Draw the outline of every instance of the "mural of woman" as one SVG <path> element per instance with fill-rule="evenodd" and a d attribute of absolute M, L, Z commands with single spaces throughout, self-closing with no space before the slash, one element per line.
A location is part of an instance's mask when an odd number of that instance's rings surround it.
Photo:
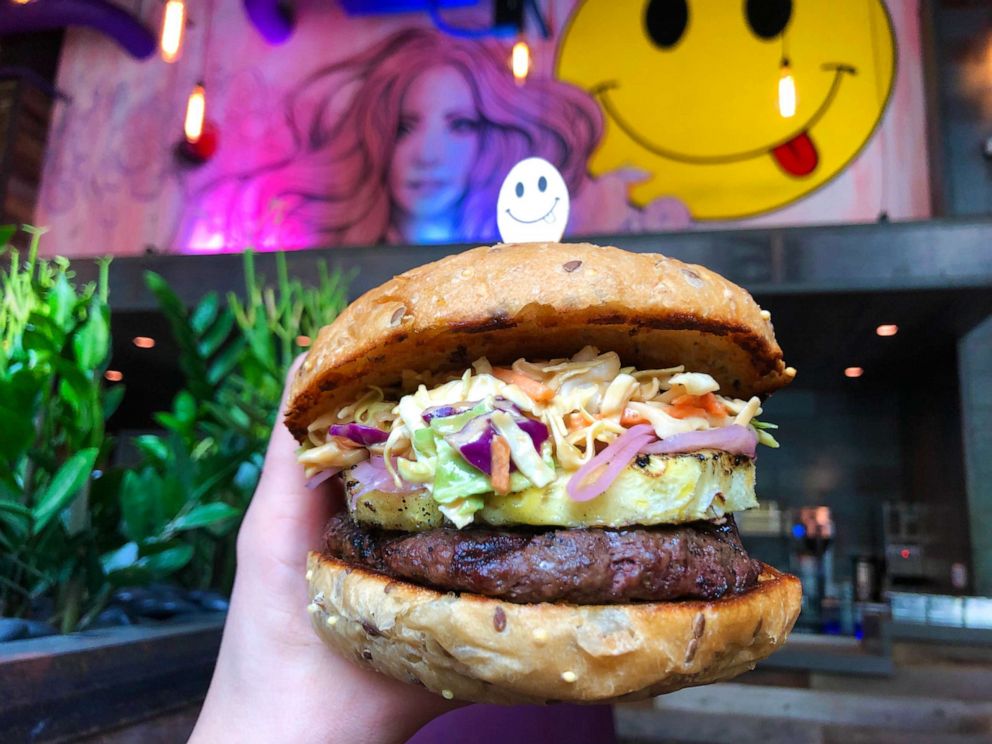
<path fill-rule="evenodd" d="M 583 91 L 554 79 L 533 77 L 519 86 L 506 66 L 507 50 L 497 43 L 461 40 L 424 27 L 399 31 L 354 57 L 317 69 L 286 96 L 286 118 L 295 143 L 292 152 L 280 162 L 241 175 L 223 177 L 202 189 L 198 211 L 223 233 L 226 245 L 296 247 L 306 245 L 369 245 L 381 243 L 473 242 L 497 239 L 495 205 L 500 183 L 513 164 L 527 156 L 541 156 L 557 166 L 573 194 L 583 186 L 587 158 L 601 137 L 602 123 L 598 105 Z"/>

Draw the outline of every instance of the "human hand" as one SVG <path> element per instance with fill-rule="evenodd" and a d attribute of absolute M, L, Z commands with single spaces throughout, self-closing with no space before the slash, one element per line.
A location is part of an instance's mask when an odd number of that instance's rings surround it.
<path fill-rule="evenodd" d="M 309 601 L 305 576 L 307 551 L 319 547 L 323 528 L 332 514 L 344 507 L 341 493 L 329 485 L 312 491 L 306 488 L 302 467 L 296 461 L 297 444 L 283 424 L 286 393 L 268 447 L 261 478 L 238 535 L 236 577 L 216 668 L 205 703 L 190 741 L 194 744 L 228 742 L 358 742 L 380 744 L 404 741 L 427 721 L 456 706 L 420 687 L 408 685 L 350 663 L 327 649 L 312 629 L 307 608 Z M 288 379 L 292 378 L 301 359 L 294 364 Z"/>

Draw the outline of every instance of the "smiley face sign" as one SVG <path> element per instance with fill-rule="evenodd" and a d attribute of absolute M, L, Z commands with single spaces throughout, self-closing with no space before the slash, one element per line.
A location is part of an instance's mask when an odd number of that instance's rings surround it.
<path fill-rule="evenodd" d="M 839 3 L 835 0 L 653 0 L 619 3 L 608 0 L 584 0 L 575 8 L 558 51 L 557 76 L 590 92 L 600 103 L 606 124 L 603 141 L 588 163 L 594 177 L 630 165 L 649 174 L 629 190 L 630 201 L 641 207 L 662 196 L 674 196 L 684 202 L 695 220 L 734 219 L 764 213 L 792 203 L 833 179 L 859 154 L 879 123 L 891 93 L 895 68 L 895 46 L 891 22 L 882 0 Z"/>
<path fill-rule="evenodd" d="M 510 170 L 500 189 L 497 202 L 497 225 L 503 242 L 509 243 L 530 242 L 559 242 L 562 236 L 569 217 L 569 196 L 566 185 L 561 175 L 553 165 L 542 158 L 532 157 L 519 162 Z"/>

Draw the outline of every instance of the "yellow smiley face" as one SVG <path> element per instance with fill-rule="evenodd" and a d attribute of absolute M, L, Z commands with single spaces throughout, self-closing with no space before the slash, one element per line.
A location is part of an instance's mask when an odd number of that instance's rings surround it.
<path fill-rule="evenodd" d="M 896 52 L 891 22 L 882 0 L 648 0 L 637 2 L 586 0 L 577 6 L 562 37 L 557 60 L 557 76 L 590 92 L 602 106 L 605 122 L 604 138 L 588 164 L 593 176 L 633 166 L 650 175 L 630 188 L 630 201 L 642 207 L 658 197 L 675 196 L 684 202 L 695 220 L 735 219 L 771 211 L 798 200 L 836 177 L 864 147 L 881 119 L 892 89 Z M 795 91 L 794 106 L 789 105 L 790 87 Z"/>

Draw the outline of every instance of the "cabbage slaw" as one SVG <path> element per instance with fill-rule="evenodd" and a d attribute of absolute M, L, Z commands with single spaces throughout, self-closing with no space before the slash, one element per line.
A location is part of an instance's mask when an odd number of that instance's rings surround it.
<path fill-rule="evenodd" d="M 488 450 L 478 452 L 496 433 L 509 444 L 512 463 L 511 491 L 548 484 L 559 470 L 572 475 L 569 494 L 579 493 L 585 499 L 598 496 L 643 447 L 665 452 L 664 440 L 699 440 L 705 446 L 753 456 L 753 442 L 748 450 L 748 439 L 776 448 L 778 444 L 768 430 L 775 426 L 755 419 L 762 413 L 758 397 L 745 400 L 720 395 L 718 382 L 708 374 L 684 370 L 684 366 L 647 370 L 622 366 L 618 355 L 588 346 L 569 359 L 535 362 L 519 359 L 508 368 L 494 368 L 484 356 L 455 379 L 406 372 L 403 378 L 417 383 L 416 391 L 403 395 L 373 386 L 356 402 L 316 418 L 308 428 L 308 439 L 298 455 L 309 480 L 328 469 L 350 467 L 374 457 L 393 480 L 391 491 L 429 490 L 455 525 L 467 524 L 482 505 L 481 494 L 494 491 L 483 461 Z M 590 490 L 587 475 L 593 459 L 610 451 L 616 454 L 615 442 L 629 442 L 632 429 L 638 431 L 638 445 L 618 467 L 611 454 L 607 479 L 593 473 L 596 487 Z M 484 414 L 489 419 L 473 424 L 479 432 L 489 428 L 487 442 L 472 441 L 471 463 L 460 455 L 461 441 L 451 435 Z M 539 421 L 547 430 L 547 442 L 539 441 L 532 431 Z M 683 437 L 690 432 L 715 432 L 703 437 Z M 354 439 L 341 434 L 355 431 Z"/>

